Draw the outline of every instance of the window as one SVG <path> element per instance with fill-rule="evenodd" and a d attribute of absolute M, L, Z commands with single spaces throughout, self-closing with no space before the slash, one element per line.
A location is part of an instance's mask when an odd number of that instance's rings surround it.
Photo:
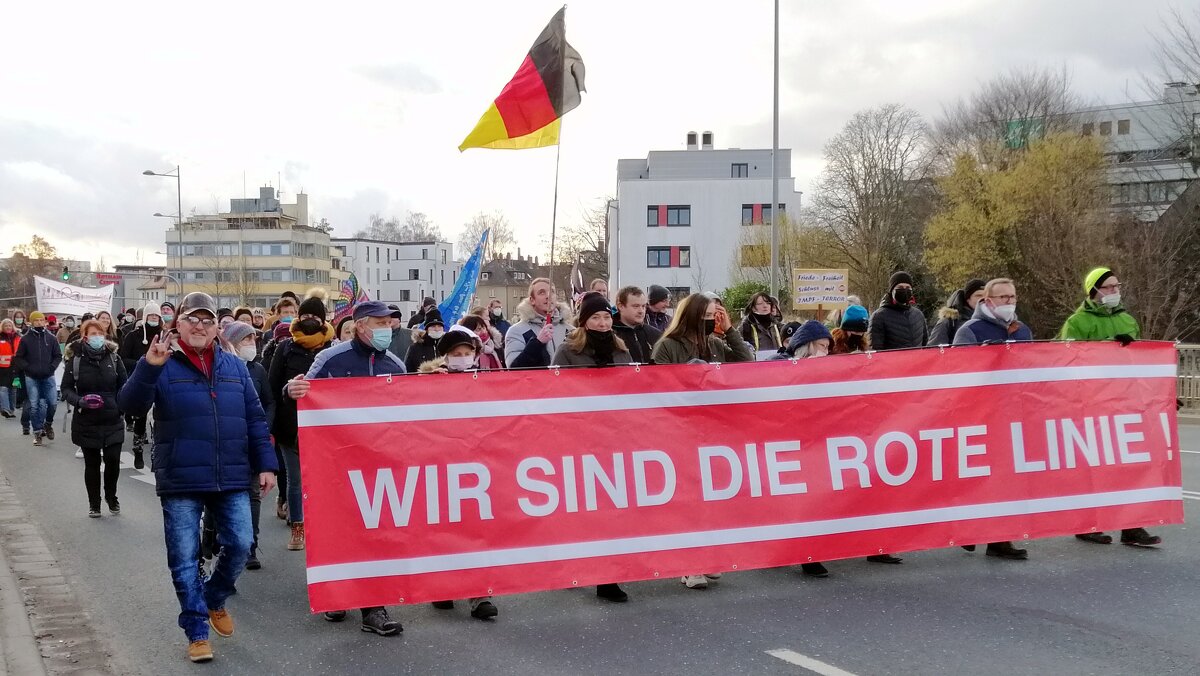
<path fill-rule="evenodd" d="M 652 205 L 647 208 L 647 226 L 655 226 L 659 225 L 658 218 L 658 207 Z"/>
<path fill-rule="evenodd" d="M 1082 131 L 1082 135 L 1087 136 L 1093 135 L 1094 131 L 1094 123 L 1089 122 L 1083 124 Z"/>
<path fill-rule="evenodd" d="M 400 301 L 404 302 L 411 301 L 411 290 L 400 290 Z"/>
<path fill-rule="evenodd" d="M 770 205 L 762 205 L 762 224 L 771 224 L 772 210 Z M 778 205 L 780 212 L 786 215 L 786 205 L 782 203 Z"/>
<path fill-rule="evenodd" d="M 666 268 L 670 267 L 670 247 L 648 247 L 647 252 L 647 268 Z"/>
<path fill-rule="evenodd" d="M 441 251 L 441 263 L 446 265 L 447 261 L 447 257 L 448 253 L 447 250 L 443 249 Z"/>
<path fill-rule="evenodd" d="M 370 261 L 370 247 L 365 247 L 365 257 L 366 261 L 365 262 L 369 263 Z"/>
<path fill-rule="evenodd" d="M 1112 121 L 1105 121 L 1100 123 L 1099 127 L 1100 135 L 1103 136 L 1112 136 Z"/>
<path fill-rule="evenodd" d="M 731 165 L 731 178 L 748 178 L 748 164 L 744 163 L 735 163 Z"/>
<path fill-rule="evenodd" d="M 380 249 L 379 247 L 375 247 L 375 255 L 376 253 L 375 259 L 377 263 L 379 262 L 380 258 L 380 252 L 379 254 Z"/>
<path fill-rule="evenodd" d="M 516 272 L 512 274 L 515 281 L 525 281 L 529 279 L 529 274 L 522 272 Z"/>
<path fill-rule="evenodd" d="M 690 267 L 690 247 L 679 247 L 678 256 L 678 267 L 685 268 Z"/>
<path fill-rule="evenodd" d="M 741 214 L 741 222 L 743 226 L 747 226 L 753 224 L 754 210 L 754 204 L 743 204 Z"/>
<path fill-rule="evenodd" d="M 411 281 L 420 281 L 420 273 L 418 269 L 408 269 L 408 279 Z"/>
<path fill-rule="evenodd" d="M 391 251 L 390 249 L 385 251 L 387 259 L 387 261 L 386 262 L 390 264 L 391 258 Z"/>
<path fill-rule="evenodd" d="M 445 286 L 445 274 L 444 276 L 445 271 L 444 269 L 440 271 L 440 281 L 441 285 Z"/>
<path fill-rule="evenodd" d="M 490 272 L 484 271 L 482 272 L 481 273 L 481 281 L 489 281 L 490 277 Z"/>
<path fill-rule="evenodd" d="M 422 259 L 424 260 L 428 259 L 428 249 L 422 249 Z"/>
<path fill-rule="evenodd" d="M 1118 135 L 1128 135 L 1130 132 L 1131 119 L 1125 119 L 1123 120 L 1118 120 L 1117 129 Z"/>
<path fill-rule="evenodd" d="M 667 289 L 672 298 L 676 301 L 681 300 L 691 294 L 691 290 L 690 287 L 672 287 L 668 286 Z"/>
<path fill-rule="evenodd" d="M 667 206 L 667 226 L 678 226 L 683 227 L 690 226 L 690 206 Z"/>

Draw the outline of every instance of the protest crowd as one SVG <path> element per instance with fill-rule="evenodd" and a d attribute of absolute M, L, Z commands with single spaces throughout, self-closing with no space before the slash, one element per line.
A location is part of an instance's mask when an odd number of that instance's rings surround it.
<path fill-rule="evenodd" d="M 799 360 L 860 352 L 1031 341 L 1036 338 L 1018 316 L 1018 284 L 1011 279 L 968 280 L 930 321 L 917 309 L 912 277 L 903 271 L 891 275 L 887 294 L 872 311 L 857 298 L 824 320 L 786 321 L 778 300 L 765 293 L 755 294 L 745 308 L 728 308 L 715 293 L 696 293 L 674 300 L 662 286 L 620 288 L 611 299 L 604 279 L 569 298 L 561 298 L 549 279 L 534 279 L 513 317 L 505 317 L 499 302 L 472 309 L 462 317 L 444 317 L 432 297 L 406 324 L 398 308 L 376 301 L 359 302 L 334 323 L 323 292 L 313 289 L 302 299 L 289 291 L 270 308 L 220 308 L 207 293 L 193 292 L 178 301 L 77 317 L 59 317 L 15 308 L 0 323 L 0 416 L 17 421 L 38 448 L 55 443 L 54 418 L 71 412 L 69 443 L 82 459 L 88 517 L 119 514 L 118 483 L 121 449 L 128 431 L 136 468 L 145 467 L 147 449 L 163 511 L 166 554 L 192 662 L 212 660 L 210 629 L 222 637 L 234 634 L 234 621 L 226 604 L 242 571 L 263 568 L 259 543 L 261 505 L 291 530 L 286 550 L 304 551 L 306 540 L 300 454 L 322 452 L 299 445 L 297 403 L 319 379 L 409 374 L 414 384 L 424 377 L 455 377 L 478 370 Z M 1037 338 L 1131 343 L 1139 338 L 1139 324 L 1121 303 L 1121 284 L 1115 271 L 1097 267 L 1082 280 L 1079 306 L 1056 335 Z M 386 607 L 357 608 L 361 631 L 389 637 L 403 630 Z M 471 618 L 493 621 L 500 613 L 492 597 L 466 599 Z M 1029 553 L 1010 542 L 983 543 L 986 555 L 1011 560 L 1025 560 Z M 1121 531 L 1119 542 L 1136 547 L 1158 546 L 1160 538 L 1139 527 Z M 697 572 L 680 578 L 687 589 L 704 589 L 722 574 Z M 617 583 L 597 585 L 598 598 L 621 603 L 630 597 Z M 820 561 L 802 564 L 803 574 L 823 578 L 831 573 Z M 1112 544 L 1112 536 L 1093 532 L 1076 536 L 1089 543 Z M 901 564 L 895 553 L 880 553 L 867 559 L 880 564 Z M 351 615 L 345 610 L 323 613 L 330 623 L 342 623 Z M 450 611 L 457 601 L 447 598 L 433 606 Z"/>

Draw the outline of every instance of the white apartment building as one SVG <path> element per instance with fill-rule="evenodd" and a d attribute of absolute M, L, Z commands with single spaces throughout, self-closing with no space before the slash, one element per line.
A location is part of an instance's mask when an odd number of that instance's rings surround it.
<path fill-rule="evenodd" d="M 712 132 L 688 133 L 686 150 L 649 152 L 645 159 L 618 159 L 616 199 L 608 207 L 608 259 L 611 289 L 633 284 L 644 288 L 652 284 L 662 285 L 678 296 L 700 291 L 720 291 L 731 285 L 742 266 L 744 247 L 756 248 L 770 242 L 771 204 L 771 150 L 714 149 Z M 795 189 L 790 150 L 781 149 L 777 158 L 778 210 L 798 214 L 802 194 Z"/>
<path fill-rule="evenodd" d="M 335 249 L 335 266 L 344 272 L 352 272 L 371 299 L 397 305 L 409 317 L 419 309 L 423 298 L 432 297 L 440 303 L 452 292 L 464 262 L 455 260 L 453 243 L 447 242 L 408 242 L 402 243 L 360 238 L 334 238 L 330 243 Z M 331 298 L 338 296 L 337 289 L 332 289 Z"/>
<path fill-rule="evenodd" d="M 1082 134 L 1100 136 L 1106 141 L 1113 206 L 1131 212 L 1144 221 L 1156 221 L 1197 177 L 1197 164 L 1200 160 L 1200 84 L 1168 83 L 1160 100 L 1091 107 L 1078 112 L 1078 123 Z"/>

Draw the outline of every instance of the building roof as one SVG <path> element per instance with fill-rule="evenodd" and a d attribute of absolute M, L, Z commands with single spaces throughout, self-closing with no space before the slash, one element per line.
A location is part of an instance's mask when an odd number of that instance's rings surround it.
<path fill-rule="evenodd" d="M 167 278 L 163 276 L 151 278 L 139 286 L 135 289 L 141 291 L 146 290 L 165 290 L 167 287 Z"/>
<path fill-rule="evenodd" d="M 518 258 L 499 258 L 482 264 L 479 284 L 483 286 L 521 286 L 526 285 L 537 276 L 537 268 L 530 259 Z M 487 279 L 483 279 L 483 273 L 487 273 Z"/>

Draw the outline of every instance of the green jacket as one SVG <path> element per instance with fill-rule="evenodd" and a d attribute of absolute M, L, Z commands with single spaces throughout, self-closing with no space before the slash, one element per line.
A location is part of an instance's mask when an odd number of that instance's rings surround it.
<path fill-rule="evenodd" d="M 1116 335 L 1126 335 L 1140 339 L 1140 329 L 1135 318 L 1122 307 L 1110 308 L 1088 299 L 1066 320 L 1059 335 L 1059 339 L 1068 339 L 1094 341 L 1114 339 Z"/>
<path fill-rule="evenodd" d="M 735 328 L 725 331 L 724 340 L 714 335 L 707 337 L 713 361 L 718 363 L 754 361 L 754 356 L 749 346 Z M 654 364 L 683 364 L 699 357 L 694 347 L 673 338 L 663 337 L 653 348 L 651 359 Z"/>

